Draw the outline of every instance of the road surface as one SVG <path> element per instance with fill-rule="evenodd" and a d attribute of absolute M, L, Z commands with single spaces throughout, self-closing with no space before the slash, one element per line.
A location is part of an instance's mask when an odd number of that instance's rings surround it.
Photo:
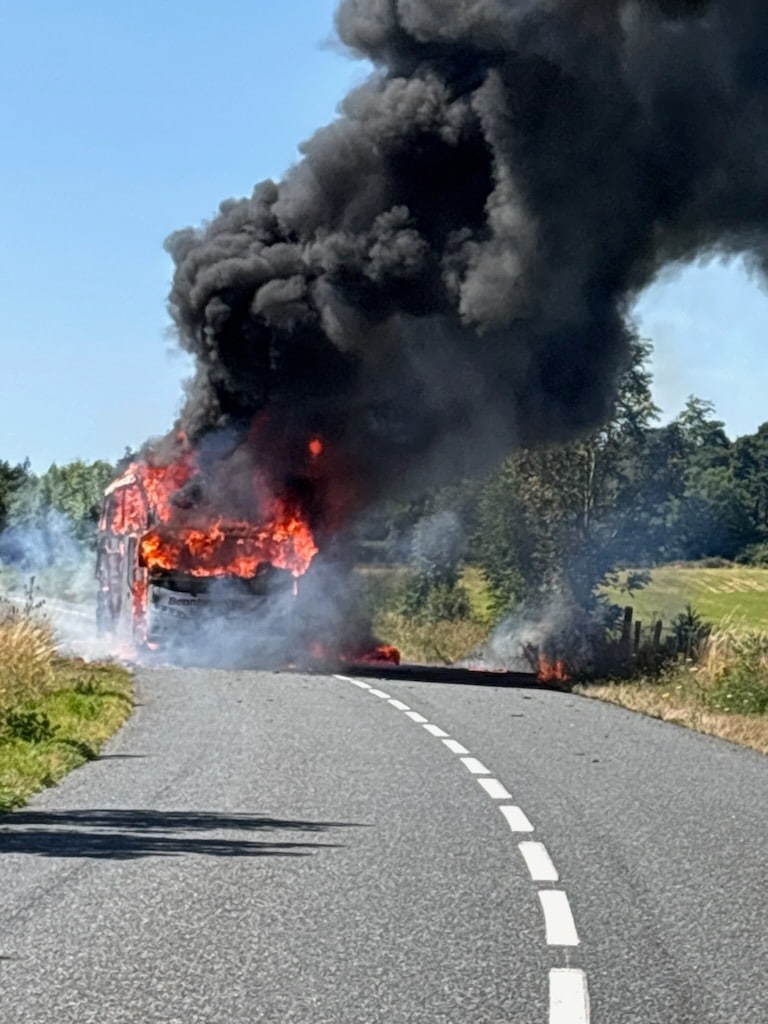
<path fill-rule="evenodd" d="M 136 714 L 99 758 L 0 824 L 0 1021 L 4 1024 L 293 1024 L 537 1024 L 764 1024 L 768 1019 L 767 758 L 583 698 L 547 692 L 250 672 L 160 669 L 138 672 Z"/>

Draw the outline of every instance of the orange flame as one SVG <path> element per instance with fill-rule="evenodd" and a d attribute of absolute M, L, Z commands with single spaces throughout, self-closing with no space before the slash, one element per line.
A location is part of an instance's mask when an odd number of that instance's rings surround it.
<path fill-rule="evenodd" d="M 304 574 L 318 550 L 308 524 L 297 515 L 290 512 L 283 503 L 276 501 L 272 518 L 262 525 L 220 519 L 204 528 L 185 527 L 173 529 L 162 525 L 146 533 L 140 540 L 140 562 L 150 570 L 173 570 L 199 577 L 211 577 L 231 575 L 247 578 L 254 578 L 266 562 L 277 568 L 289 570 L 296 578 Z"/>
<path fill-rule="evenodd" d="M 537 678 L 538 682 L 567 682 L 571 678 L 567 672 L 564 661 L 560 659 L 553 662 L 549 662 L 545 655 L 540 654 L 538 659 L 539 667 Z"/>
<path fill-rule="evenodd" d="M 401 654 L 398 648 L 390 645 L 381 645 L 359 656 L 355 660 L 361 663 L 383 663 L 399 665 L 401 661 Z"/>
<path fill-rule="evenodd" d="M 113 495 L 111 522 L 101 521 L 100 528 L 119 536 L 134 534 L 138 540 L 140 565 L 149 570 L 177 571 L 200 577 L 233 575 L 252 579 L 265 564 L 289 571 L 296 577 L 303 575 L 318 551 L 310 525 L 295 503 L 281 498 L 268 498 L 254 480 L 254 507 L 258 509 L 255 522 L 229 518 L 205 506 L 183 507 L 173 500 L 177 493 L 199 474 L 196 453 L 190 448 L 169 465 L 154 465 L 144 462 L 133 464 L 106 492 Z M 141 593 L 135 593 L 136 612 L 141 612 L 145 599 Z"/>
<path fill-rule="evenodd" d="M 310 440 L 308 447 L 309 453 L 314 460 L 323 454 L 324 448 L 323 441 L 319 438 L 315 437 Z"/>

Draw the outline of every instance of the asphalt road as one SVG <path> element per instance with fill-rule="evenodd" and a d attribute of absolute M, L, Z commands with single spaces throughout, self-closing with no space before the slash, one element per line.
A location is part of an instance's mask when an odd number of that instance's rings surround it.
<path fill-rule="evenodd" d="M 236 1024 L 259 1022 L 430 1024 L 656 1024 L 764 1024 L 768 1019 L 768 758 L 592 701 L 554 693 L 412 682 L 357 683 L 333 677 L 169 669 L 139 673 L 137 712 L 104 754 L 0 824 L 0 1021 L 4 1024 Z"/>

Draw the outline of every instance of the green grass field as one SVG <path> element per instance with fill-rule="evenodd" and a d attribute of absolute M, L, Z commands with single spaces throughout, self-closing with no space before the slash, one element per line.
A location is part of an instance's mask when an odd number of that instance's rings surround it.
<path fill-rule="evenodd" d="M 606 595 L 618 605 L 633 605 L 636 619 L 649 623 L 660 617 L 666 624 L 689 603 L 706 620 L 717 623 L 730 618 L 734 623 L 768 630 L 768 569 L 734 565 L 721 568 L 705 568 L 694 565 L 670 564 L 653 570 L 651 584 L 631 597 L 617 588 L 607 590 Z"/>

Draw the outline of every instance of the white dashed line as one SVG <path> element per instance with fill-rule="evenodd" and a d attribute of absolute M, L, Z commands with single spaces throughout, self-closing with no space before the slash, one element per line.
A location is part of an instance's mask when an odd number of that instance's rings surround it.
<path fill-rule="evenodd" d="M 557 882 L 560 878 L 544 845 L 537 842 L 521 842 L 518 847 L 527 865 L 532 880 L 536 882 Z"/>
<path fill-rule="evenodd" d="M 439 738 L 447 737 L 448 733 L 441 729 L 440 727 L 430 723 L 424 723 L 423 727 L 427 731 L 433 736 Z"/>
<path fill-rule="evenodd" d="M 544 916 L 547 945 L 556 946 L 575 946 L 579 944 L 579 940 L 571 910 L 566 893 L 558 890 L 543 890 L 538 892 Z"/>
<path fill-rule="evenodd" d="M 503 785 L 497 780 L 493 778 L 478 778 L 478 782 L 492 799 L 497 800 L 508 800 L 513 799 L 511 795 Z"/>
<path fill-rule="evenodd" d="M 461 744 L 418 712 L 411 710 L 407 704 L 359 680 L 337 674 L 336 679 L 347 682 L 386 701 L 443 743 L 451 753 L 458 755 L 469 772 L 478 777 L 477 781 L 492 800 L 511 800 L 512 796 L 498 779 L 490 777 L 491 772 Z M 589 996 L 585 971 L 571 968 L 552 968 L 549 973 L 549 1024 L 590 1024 Z M 569 902 L 566 894 L 563 890 L 546 889 L 537 891 L 544 918 L 546 942 L 550 947 L 577 947 L 580 942 Z M 520 842 L 518 847 L 533 881 L 539 883 L 555 883 L 559 881 L 559 875 L 544 845 L 538 842 Z M 498 805 L 512 833 L 533 833 L 534 827 L 520 807 L 510 804 Z"/>
<path fill-rule="evenodd" d="M 334 677 L 342 681 L 348 682 L 357 687 L 361 689 L 367 690 L 371 689 L 370 685 L 366 682 L 348 677 L 338 675 Z"/>
<path fill-rule="evenodd" d="M 549 977 L 549 989 L 550 1001 L 549 1024 L 589 1024 L 590 1018 L 589 998 L 586 975 L 582 970 L 572 969 L 551 969 Z"/>
<path fill-rule="evenodd" d="M 389 704 L 393 707 L 400 711 L 406 712 L 410 710 L 409 706 L 401 701 L 394 698 L 389 698 Z"/>
<path fill-rule="evenodd" d="M 533 832 L 534 828 L 520 807 L 506 805 L 499 808 L 501 812 L 504 816 L 510 828 L 514 832 Z"/>
<path fill-rule="evenodd" d="M 426 717 L 417 712 L 413 711 L 405 712 L 406 716 L 416 723 L 421 724 L 425 724 L 429 721 Z"/>
<path fill-rule="evenodd" d="M 452 753 L 460 755 L 466 755 L 470 752 L 461 744 L 453 739 L 444 739 L 443 742 L 445 745 Z"/>

